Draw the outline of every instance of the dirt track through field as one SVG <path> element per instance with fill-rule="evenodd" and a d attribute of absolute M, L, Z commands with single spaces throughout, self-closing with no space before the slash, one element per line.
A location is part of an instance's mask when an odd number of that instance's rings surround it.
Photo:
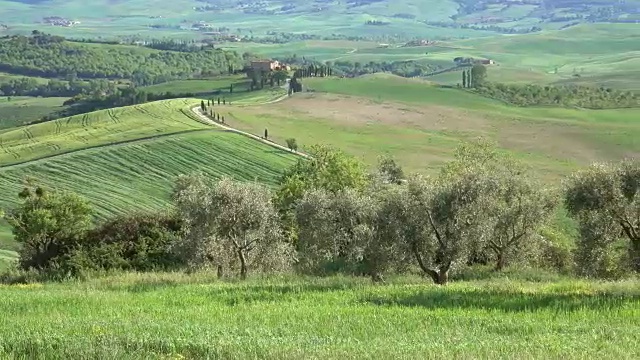
<path fill-rule="evenodd" d="M 228 131 L 236 133 L 241 135 L 246 136 L 278 149 L 293 153 L 300 156 L 307 158 L 308 155 L 298 151 L 293 151 L 286 147 L 268 140 L 259 136 L 230 127 L 217 122 L 212 120 L 206 115 L 201 110 L 200 106 L 196 106 L 191 109 L 194 114 L 200 119 L 204 122 L 211 125 L 219 127 Z M 276 101 L 281 101 L 285 98 L 280 98 L 273 101 L 272 103 Z"/>
<path fill-rule="evenodd" d="M 531 119 L 518 119 L 477 111 L 434 104 L 420 105 L 378 101 L 359 97 L 321 93 L 301 93 L 294 96 L 281 98 L 266 106 L 249 106 L 241 108 L 243 113 L 255 116 L 286 117 L 336 124 L 355 128 L 373 125 L 408 128 L 428 132 L 437 132 L 444 133 L 459 139 L 486 136 L 494 139 L 504 148 L 522 152 L 536 152 L 558 159 L 569 159 L 586 164 L 607 158 L 606 154 L 596 148 L 589 137 L 592 131 L 577 124 Z"/>

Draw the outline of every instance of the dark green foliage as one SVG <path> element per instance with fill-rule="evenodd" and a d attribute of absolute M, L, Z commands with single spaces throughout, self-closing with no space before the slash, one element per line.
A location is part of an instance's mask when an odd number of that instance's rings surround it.
<path fill-rule="evenodd" d="M 484 84 L 486 79 L 487 73 L 486 67 L 484 65 L 480 64 L 476 64 L 471 68 L 470 72 L 471 76 L 470 77 L 470 87 L 472 87 L 476 88 Z"/>
<path fill-rule="evenodd" d="M 286 140 L 287 146 L 289 149 L 293 151 L 297 151 L 298 147 L 297 142 L 295 138 L 290 138 Z"/>
<path fill-rule="evenodd" d="M 107 270 L 115 269 L 140 271 L 163 270 L 174 268 L 181 264 L 181 260 L 172 250 L 172 246 L 180 238 L 182 223 L 177 217 L 168 214 L 152 213 L 135 213 L 130 215 L 120 216 L 106 222 L 89 232 L 82 248 L 74 253 L 74 261 L 84 269 Z"/>
<path fill-rule="evenodd" d="M 66 273 L 74 271 L 69 265 L 69 256 L 84 243 L 86 233 L 91 224 L 92 210 L 87 201 L 71 193 L 52 191 L 46 191 L 39 187 L 27 187 L 18 195 L 24 202 L 9 213 L 7 219 L 12 228 L 14 239 L 21 244 L 19 267 L 26 270 L 32 269 L 45 272 L 58 273 Z"/>
<path fill-rule="evenodd" d="M 485 83 L 476 89 L 477 93 L 493 98 L 521 106 L 558 106 L 577 107 L 595 109 L 634 107 L 640 107 L 640 96 L 631 92 L 599 87 L 577 86 L 557 86 L 525 85 L 494 83 Z"/>
<path fill-rule="evenodd" d="M 98 94 L 103 96 L 111 94 L 116 91 L 116 85 L 111 81 L 104 79 L 84 81 L 75 80 L 65 81 L 54 79 L 50 80 L 46 83 L 40 83 L 34 78 L 25 77 L 25 78 L 16 79 L 0 84 L 0 95 L 11 96 L 54 97 L 70 97 L 82 94 Z"/>
<path fill-rule="evenodd" d="M 427 75 L 443 69 L 443 66 L 436 64 L 420 62 L 410 60 L 387 62 L 388 61 L 378 62 L 371 61 L 367 63 L 344 61 L 343 60 L 334 62 L 333 67 L 337 72 L 350 76 L 357 76 L 367 74 L 385 72 L 391 73 L 403 77 L 411 77 Z M 331 76 L 332 71 L 327 71 L 327 75 Z"/>
<path fill-rule="evenodd" d="M 108 45 L 94 46 L 67 41 L 61 38 L 41 34 L 29 37 L 16 36 L 0 40 L 0 71 L 29 76 L 94 79 L 98 78 L 129 79 L 138 85 L 149 85 L 168 81 L 173 79 L 188 78 L 198 74 L 207 74 L 214 75 L 227 73 L 229 66 L 242 67 L 243 61 L 238 53 L 209 48 L 191 52 L 141 50 L 133 47 Z"/>
<path fill-rule="evenodd" d="M 378 173 L 382 178 L 383 181 L 387 183 L 397 184 L 401 184 L 405 179 L 404 171 L 401 167 L 392 157 L 388 156 L 384 156 L 379 159 L 378 164 Z"/>
<path fill-rule="evenodd" d="M 267 139 L 268 139 L 268 129 L 265 128 L 264 133 L 264 138 Z"/>

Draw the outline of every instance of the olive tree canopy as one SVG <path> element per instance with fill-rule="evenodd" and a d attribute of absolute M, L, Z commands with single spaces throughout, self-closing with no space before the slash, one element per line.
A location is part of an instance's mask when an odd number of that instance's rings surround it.
<path fill-rule="evenodd" d="M 628 243 L 630 265 L 636 272 L 640 272 L 640 161 L 627 160 L 617 164 L 596 164 L 587 170 L 576 173 L 568 180 L 565 196 L 565 204 L 570 213 L 579 222 L 581 239 L 578 245 L 578 262 L 584 273 L 588 275 L 596 275 L 598 265 L 602 263 L 607 255 L 608 250 L 613 243 L 622 238 L 626 239 Z"/>
<path fill-rule="evenodd" d="M 185 221 L 186 234 L 184 248 L 185 253 L 190 260 L 196 264 L 212 263 L 225 268 L 238 269 L 241 278 L 245 279 L 250 269 L 268 272 L 283 270 L 288 267 L 292 258 L 292 249 L 283 240 L 277 214 L 272 202 L 272 195 L 268 188 L 254 183 L 243 183 L 224 178 L 216 182 L 211 182 L 202 175 L 179 177 L 174 193 L 174 201 L 179 212 Z"/>

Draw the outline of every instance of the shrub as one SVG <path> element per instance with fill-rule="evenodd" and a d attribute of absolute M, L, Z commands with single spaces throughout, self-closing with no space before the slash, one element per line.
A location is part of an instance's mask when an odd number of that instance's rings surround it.
<path fill-rule="evenodd" d="M 75 194 L 66 192 L 46 191 L 39 187 L 34 188 L 26 188 L 18 195 L 23 199 L 23 203 L 8 214 L 7 219 L 12 228 L 15 240 L 22 245 L 20 251 L 19 268 L 26 270 L 33 269 L 39 271 L 55 273 L 68 273 L 74 270 L 69 264 L 69 258 L 73 251 L 81 246 L 85 239 L 86 233 L 90 227 L 91 223 L 92 210 L 87 201 Z"/>
<path fill-rule="evenodd" d="M 298 147 L 297 142 L 295 138 L 288 138 L 290 139 L 286 139 L 287 147 L 292 151 L 297 151 Z"/>
<path fill-rule="evenodd" d="M 181 221 L 174 215 L 158 213 L 135 213 L 130 215 L 120 216 L 107 221 L 88 233 L 84 247 L 74 253 L 74 261 L 77 267 L 106 270 L 117 269 L 143 271 L 174 268 L 180 264 L 180 259 L 172 250 L 173 244 L 180 239 Z"/>

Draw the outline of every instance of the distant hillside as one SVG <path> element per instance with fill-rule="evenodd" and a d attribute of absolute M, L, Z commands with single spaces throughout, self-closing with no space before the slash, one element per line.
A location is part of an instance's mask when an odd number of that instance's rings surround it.
<path fill-rule="evenodd" d="M 51 78 L 80 79 L 106 78 L 111 79 L 127 79 L 138 85 L 148 85 L 205 74 L 213 75 L 224 74 L 243 67 L 243 60 L 237 53 L 210 48 L 190 52 L 162 51 L 139 47 L 104 44 L 86 44 L 67 41 L 61 37 L 34 32 L 33 36 L 13 36 L 0 39 L 0 71 L 13 74 Z"/>
<path fill-rule="evenodd" d="M 10 30 L 23 31 L 28 27 L 55 28 L 59 33 L 93 34 L 97 36 L 137 34 L 147 36 L 153 33 L 172 35 L 179 33 L 196 35 L 222 33 L 250 37 L 274 33 L 291 33 L 328 36 L 334 35 L 376 37 L 383 35 L 413 37 L 417 36 L 448 37 L 469 36 L 476 33 L 520 33 L 559 28 L 587 22 L 622 22 L 633 23 L 640 20 L 640 1 L 594 0 L 579 1 L 571 0 L 521 0 L 439 0 L 421 1 L 399 0 L 355 0 L 333 1 L 281 0 L 249 1 L 215 0 L 178 0 L 169 2 L 162 0 L 120 0 L 94 0 L 90 4 L 76 0 L 0 0 L 0 12 L 4 15 L 2 21 Z M 367 24 L 385 24 L 385 26 L 367 26 Z"/>
<path fill-rule="evenodd" d="M 244 136 L 218 129 L 195 120 L 190 108 L 200 102 L 196 100 L 182 99 L 155 102 L 143 105 L 101 111 L 66 119 L 6 130 L 0 134 L 1 153 L 0 160 L 0 208 L 7 210 L 18 202 L 17 194 L 23 186 L 23 181 L 29 177 L 48 187 L 76 192 L 88 199 L 95 208 L 99 219 L 133 210 L 156 209 L 167 206 L 174 181 L 178 175 L 200 171 L 214 177 L 229 176 L 239 180 L 254 181 L 274 185 L 278 180 L 283 170 L 295 162 L 297 157 L 286 151 L 279 150 Z M 12 250 L 9 231 L 0 222 L 0 250 Z M 0 253 L 0 268 L 4 259 L 10 256 Z"/>

